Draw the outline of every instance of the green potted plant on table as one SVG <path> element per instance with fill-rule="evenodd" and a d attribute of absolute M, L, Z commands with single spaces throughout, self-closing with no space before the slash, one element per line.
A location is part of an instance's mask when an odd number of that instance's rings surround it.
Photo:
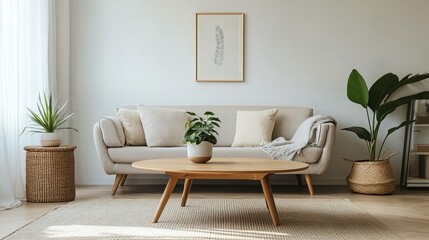
<path fill-rule="evenodd" d="M 370 194 L 388 194 L 393 192 L 395 188 L 395 181 L 389 159 L 393 155 L 382 158 L 383 148 L 388 136 L 397 130 L 407 125 L 411 124 L 416 120 L 405 121 L 398 125 L 389 129 L 382 138 L 381 145 L 379 145 L 379 132 L 383 122 L 389 114 L 395 111 L 397 107 L 410 103 L 415 100 L 420 99 L 429 99 L 429 91 L 424 91 L 414 94 L 407 95 L 397 99 L 391 99 L 392 95 L 398 92 L 406 85 L 415 83 L 429 78 L 429 73 L 412 75 L 407 75 L 400 80 L 397 75 L 390 73 L 385 74 L 374 83 L 369 90 L 364 79 L 356 69 L 353 69 L 348 79 L 347 90 L 347 97 L 353 102 L 362 106 L 365 110 L 366 116 L 368 123 L 368 128 L 356 126 L 345 128 L 343 130 L 354 132 L 359 138 L 365 141 L 370 159 L 364 160 L 354 161 L 350 175 L 347 178 L 348 185 L 351 191 L 359 193 Z"/>
<path fill-rule="evenodd" d="M 219 135 L 215 129 L 216 127 L 220 128 L 221 120 L 215 116 L 214 112 L 206 111 L 203 117 L 198 116 L 192 112 L 187 112 L 191 119 L 187 121 L 185 125 L 186 131 L 184 138 L 184 142 L 187 143 L 187 151 L 188 159 L 195 163 L 205 163 L 212 158 L 212 153 L 213 145 L 217 143 L 216 135 Z"/>
<path fill-rule="evenodd" d="M 66 129 L 73 130 L 78 132 L 75 128 L 69 127 L 60 127 L 76 113 L 74 112 L 67 115 L 67 110 L 68 100 L 63 104 L 58 104 L 58 100 L 53 104 L 52 97 L 52 93 L 47 96 L 44 92 L 43 97 L 39 93 L 39 99 L 37 105 L 37 111 L 34 111 L 28 108 L 29 116 L 33 123 L 25 127 L 21 133 L 21 135 L 26 132 L 40 133 L 40 140 L 41 146 L 46 147 L 56 147 L 60 146 L 61 142 L 62 133 L 56 130 L 62 130 Z"/>

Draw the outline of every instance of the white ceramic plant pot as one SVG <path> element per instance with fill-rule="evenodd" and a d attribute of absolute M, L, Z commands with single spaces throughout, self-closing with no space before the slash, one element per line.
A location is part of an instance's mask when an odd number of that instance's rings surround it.
<path fill-rule="evenodd" d="M 211 159 L 212 158 L 212 154 L 213 144 L 207 141 L 202 141 L 199 145 L 188 143 L 187 144 L 187 151 L 188 159 L 195 163 L 205 163 Z"/>
<path fill-rule="evenodd" d="M 48 133 L 48 132 L 46 133 L 41 133 L 40 136 L 40 142 L 42 147 L 56 147 L 60 146 L 62 137 L 62 132 L 53 132 Z"/>

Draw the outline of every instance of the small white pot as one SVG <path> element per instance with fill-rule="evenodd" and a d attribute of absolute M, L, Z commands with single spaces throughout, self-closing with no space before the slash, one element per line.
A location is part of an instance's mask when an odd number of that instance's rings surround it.
<path fill-rule="evenodd" d="M 212 158 L 212 154 L 213 144 L 207 141 L 203 141 L 198 145 L 190 143 L 187 143 L 187 151 L 188 159 L 195 163 L 205 163 L 211 159 Z"/>
<path fill-rule="evenodd" d="M 61 145 L 62 133 L 63 132 L 47 132 L 45 133 L 41 133 L 40 136 L 40 142 L 42 147 L 57 147 Z"/>

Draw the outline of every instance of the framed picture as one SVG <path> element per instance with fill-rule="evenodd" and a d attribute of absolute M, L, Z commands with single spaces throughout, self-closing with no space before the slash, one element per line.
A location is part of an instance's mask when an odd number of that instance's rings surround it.
<path fill-rule="evenodd" d="M 196 82 L 244 82 L 244 13 L 196 13 Z"/>

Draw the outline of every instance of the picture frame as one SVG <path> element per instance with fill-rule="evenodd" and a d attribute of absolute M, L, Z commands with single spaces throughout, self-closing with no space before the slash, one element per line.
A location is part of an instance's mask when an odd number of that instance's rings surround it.
<path fill-rule="evenodd" d="M 196 25 L 195 29 L 196 47 L 196 63 L 195 82 L 244 82 L 244 13 L 196 13 Z"/>

